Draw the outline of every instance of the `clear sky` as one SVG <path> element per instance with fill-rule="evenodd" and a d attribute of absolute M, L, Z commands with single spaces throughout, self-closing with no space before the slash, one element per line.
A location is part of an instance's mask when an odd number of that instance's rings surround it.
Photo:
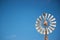
<path fill-rule="evenodd" d="M 57 25 L 55 30 L 53 31 L 54 32 L 48 35 L 49 39 L 50 40 L 60 40 L 60 0 L 0 0 L 0 40 L 44 40 L 44 35 L 41 35 L 40 32 L 39 34 L 35 28 L 35 23 L 37 18 L 44 12 L 51 13 L 53 16 L 54 14 L 55 19 L 56 17 L 57 24 L 55 25 Z"/>

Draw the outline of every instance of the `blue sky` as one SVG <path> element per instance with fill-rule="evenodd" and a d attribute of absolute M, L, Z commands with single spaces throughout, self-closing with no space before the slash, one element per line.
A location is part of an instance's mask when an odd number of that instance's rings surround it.
<path fill-rule="evenodd" d="M 55 25 L 57 25 L 55 30 L 53 31 L 54 32 L 48 35 L 49 39 L 50 40 L 60 40 L 60 1 L 58 0 L 0 0 L 0 40 L 44 40 L 44 35 L 41 35 L 40 32 L 39 34 L 35 28 L 35 23 L 37 18 L 44 12 L 51 13 L 53 16 L 54 14 L 54 16 L 56 19 L 57 24 Z"/>

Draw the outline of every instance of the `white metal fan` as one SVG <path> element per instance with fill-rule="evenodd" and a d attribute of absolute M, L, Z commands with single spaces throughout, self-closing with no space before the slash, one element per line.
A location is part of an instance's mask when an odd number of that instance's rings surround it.
<path fill-rule="evenodd" d="M 47 13 L 43 13 L 40 17 L 39 15 L 39 19 L 38 17 L 35 25 L 38 32 L 45 35 L 46 34 L 52 33 L 53 30 L 55 30 L 56 24 L 56 20 L 53 15 Z"/>

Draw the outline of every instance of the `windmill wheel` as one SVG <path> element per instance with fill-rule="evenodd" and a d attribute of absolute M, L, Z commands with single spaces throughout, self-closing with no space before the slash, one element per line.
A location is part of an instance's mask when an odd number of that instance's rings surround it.
<path fill-rule="evenodd" d="M 52 33 L 53 30 L 55 30 L 56 24 L 56 20 L 53 15 L 47 13 L 43 13 L 40 17 L 39 15 L 39 19 L 38 17 L 35 25 L 38 32 L 42 34 L 45 34 L 46 29 L 47 30 L 47 34 Z"/>

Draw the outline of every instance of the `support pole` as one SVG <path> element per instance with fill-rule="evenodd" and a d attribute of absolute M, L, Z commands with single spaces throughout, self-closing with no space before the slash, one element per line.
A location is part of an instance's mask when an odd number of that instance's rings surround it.
<path fill-rule="evenodd" d="M 44 40 L 48 40 L 47 29 L 45 29 L 45 36 Z"/>

